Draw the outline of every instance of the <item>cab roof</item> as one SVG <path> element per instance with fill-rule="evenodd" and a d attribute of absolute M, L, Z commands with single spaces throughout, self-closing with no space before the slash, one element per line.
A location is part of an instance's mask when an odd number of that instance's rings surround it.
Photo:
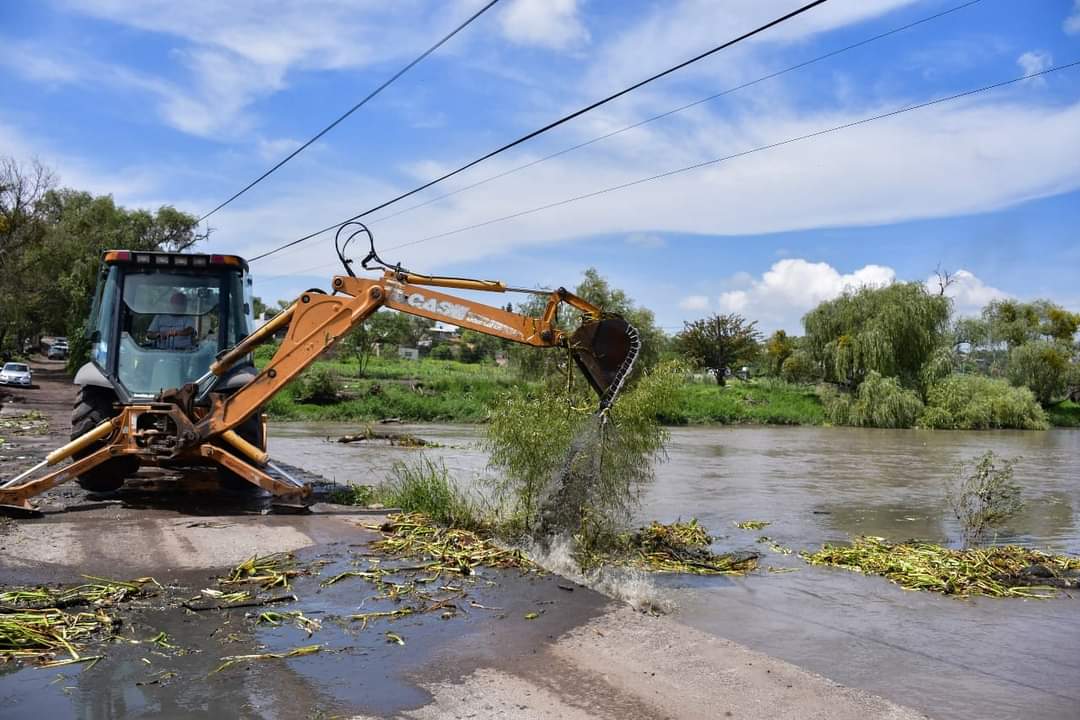
<path fill-rule="evenodd" d="M 202 268 L 225 265 L 239 268 L 247 273 L 249 264 L 242 258 L 234 255 L 177 253 L 153 251 L 108 250 L 103 253 L 103 261 L 107 264 L 130 264 L 135 266 Z"/>

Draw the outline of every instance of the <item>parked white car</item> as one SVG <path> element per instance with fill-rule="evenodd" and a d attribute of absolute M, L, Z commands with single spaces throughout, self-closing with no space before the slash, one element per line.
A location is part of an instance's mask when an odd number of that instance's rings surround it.
<path fill-rule="evenodd" d="M 24 386 L 28 387 L 32 385 L 32 373 L 28 365 L 24 363 L 10 362 L 4 364 L 0 372 L 0 385 L 7 385 Z"/>

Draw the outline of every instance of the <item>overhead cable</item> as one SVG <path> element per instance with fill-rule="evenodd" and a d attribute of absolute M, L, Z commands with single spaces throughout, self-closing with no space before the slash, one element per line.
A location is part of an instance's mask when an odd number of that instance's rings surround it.
<path fill-rule="evenodd" d="M 197 222 L 202 222 L 238 198 L 280 168 L 339 124 L 411 69 L 469 25 L 500 0 L 490 0 L 486 4 L 421 54 L 399 70 L 360 101 L 288 155 L 233 195 L 199 218 Z"/>
<path fill-rule="evenodd" d="M 685 166 L 541 205 L 389 247 L 387 251 L 408 247 L 567 205 L 572 203 L 725 162 L 731 160 L 834 133 L 880 120 L 953 101 L 1068 69 L 1080 66 L 1079 60 L 935 99 L 899 108 L 819 130 Z M 295 276 L 309 271 L 328 267 L 337 263 L 325 263 L 289 274 Z"/>
<path fill-rule="evenodd" d="M 448 231 L 435 234 L 387 248 L 392 250 L 415 245 L 566 205 L 575 202 L 710 166 L 734 159 L 841 131 L 890 117 L 960 99 L 1074 67 L 1080 65 L 1080 60 L 1072 62 L 966 91 L 908 106 L 760 146 L 736 153 L 711 159 L 578 195 Z"/>
<path fill-rule="evenodd" d="M 767 30 L 826 2 L 828 0 L 812 0 L 814 1 L 741 35 L 653 75 L 530 132 L 457 168 L 338 223 L 309 234 L 251 258 L 249 262 L 254 262 L 340 227 L 345 224 L 365 217 L 450 178 L 474 166 L 580 116 L 644 86 Z"/>
<path fill-rule="evenodd" d="M 956 6 L 865 39 L 749 81 L 625 126 L 482 179 L 446 193 L 389 214 L 371 220 L 370 224 L 381 223 L 513 174 L 629 131 L 778 77 L 839 55 L 942 17 L 982 2 L 982 0 L 970 0 Z"/>

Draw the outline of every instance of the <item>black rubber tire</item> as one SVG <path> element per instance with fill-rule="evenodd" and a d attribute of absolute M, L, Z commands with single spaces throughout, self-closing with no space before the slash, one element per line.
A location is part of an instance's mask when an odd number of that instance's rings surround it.
<path fill-rule="evenodd" d="M 115 415 L 114 404 L 117 400 L 115 393 L 108 389 L 95 386 L 80 386 L 71 419 L 71 439 L 79 437 Z M 85 472 L 77 478 L 78 484 L 84 489 L 91 492 L 109 492 L 117 490 L 123 485 L 125 478 L 135 474 L 140 466 L 135 457 L 118 457 L 106 461 Z M 101 448 L 104 443 L 101 441 L 74 455 L 74 459 L 81 459 Z"/>

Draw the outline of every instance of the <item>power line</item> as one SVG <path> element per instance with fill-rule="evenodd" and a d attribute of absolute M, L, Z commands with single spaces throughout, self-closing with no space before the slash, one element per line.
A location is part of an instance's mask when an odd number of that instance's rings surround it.
<path fill-rule="evenodd" d="M 730 160 L 834 133 L 880 120 L 971 96 L 1063 70 L 1080 66 L 1080 59 L 1066 64 L 1051 67 L 1047 69 L 931 100 L 906 106 L 890 111 L 752 148 L 747 150 L 711 159 L 604 188 L 487 220 L 386 248 L 392 250 L 412 246 L 540 212 L 609 193 L 721 163 Z M 290 275 L 331 266 L 337 263 L 325 263 Z"/>
<path fill-rule="evenodd" d="M 491 0 L 433 45 L 402 68 L 338 118 L 257 178 L 223 202 L 199 218 L 198 222 L 202 222 L 238 198 L 284 165 L 343 121 L 411 69 L 448 41 L 498 2 L 500 0 Z"/>
<path fill-rule="evenodd" d="M 404 193 L 340 222 L 312 233 L 251 258 L 250 262 L 254 262 L 339 227 L 347 223 L 364 217 L 437 184 L 497 155 L 646 85 L 778 25 L 822 4 L 828 0 L 813 0 L 812 2 L 741 35 L 708 50 L 569 114 L 483 155 L 476 159 Z"/>
<path fill-rule="evenodd" d="M 1072 62 L 944 97 L 912 105 L 798 136 L 756 147 L 743 151 L 685 166 L 535 207 L 397 245 L 386 248 L 393 250 L 411 246 L 528 215 L 653 181 L 669 177 L 734 159 L 833 133 L 872 122 L 985 92 L 1080 65 L 1080 60 Z"/>
<path fill-rule="evenodd" d="M 386 221 L 513 174 L 637 128 L 789 73 L 837 56 L 855 49 L 934 20 L 982 2 L 982 0 L 969 1 L 945 10 L 832 51 L 683 105 L 598 136 L 464 186 L 460 188 L 373 220 L 368 224 L 375 224 Z"/>

